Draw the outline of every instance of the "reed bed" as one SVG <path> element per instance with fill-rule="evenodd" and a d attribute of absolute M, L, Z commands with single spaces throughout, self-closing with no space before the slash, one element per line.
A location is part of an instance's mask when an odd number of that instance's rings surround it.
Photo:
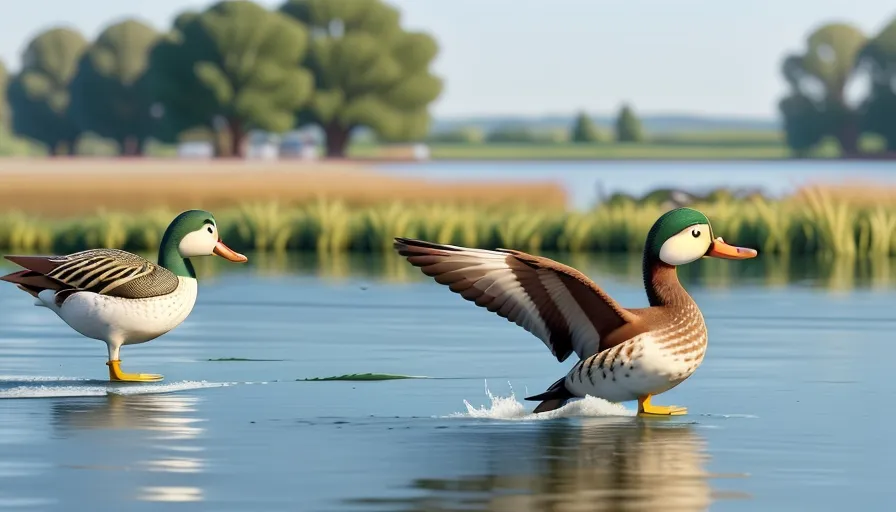
<path fill-rule="evenodd" d="M 263 253 L 312 252 L 324 255 L 348 253 L 381 253 L 391 251 L 393 236 L 416 237 L 437 242 L 483 248 L 505 247 L 532 252 L 595 253 L 641 253 L 646 233 L 665 208 L 659 204 L 630 201 L 611 203 L 586 212 L 572 212 L 548 208 L 450 203 L 389 202 L 366 206 L 355 205 L 346 200 L 317 199 L 298 204 L 264 201 L 249 202 L 230 209 L 215 210 L 223 239 L 236 250 Z M 845 258 L 896 256 L 896 201 L 862 204 L 839 197 L 822 187 L 802 190 L 791 198 L 776 201 L 758 197 L 722 200 L 691 205 L 709 215 L 715 234 L 730 242 L 758 249 L 763 254 L 815 254 Z M 157 249 L 162 232 L 177 211 L 156 207 L 141 213 L 107 211 L 59 220 L 16 212 L 0 214 L 0 250 L 28 252 L 68 252 L 94 247 L 110 247 L 150 253 Z"/>

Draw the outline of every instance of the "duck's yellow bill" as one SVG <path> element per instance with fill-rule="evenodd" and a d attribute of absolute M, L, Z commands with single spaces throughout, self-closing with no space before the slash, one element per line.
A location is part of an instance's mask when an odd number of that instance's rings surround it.
<path fill-rule="evenodd" d="M 706 256 L 726 259 L 747 259 L 755 257 L 758 255 L 758 251 L 754 249 L 739 247 L 728 244 L 720 238 L 713 241 L 706 255 Z"/>
<path fill-rule="evenodd" d="M 213 253 L 229 261 L 239 263 L 243 263 L 249 260 L 247 257 L 241 254 L 234 251 L 228 247 L 220 240 L 216 243 Z"/>

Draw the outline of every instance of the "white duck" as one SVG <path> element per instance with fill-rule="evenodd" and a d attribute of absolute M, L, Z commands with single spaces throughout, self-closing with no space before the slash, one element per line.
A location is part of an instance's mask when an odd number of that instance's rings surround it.
<path fill-rule="evenodd" d="M 189 258 L 216 254 L 232 262 L 247 262 L 247 257 L 230 249 L 219 239 L 216 221 L 211 213 L 200 210 L 190 210 L 180 214 L 170 223 L 161 240 L 157 265 L 133 253 L 115 249 L 94 249 L 61 256 L 5 256 L 9 260 L 27 269 L 3 276 L 0 280 L 11 282 L 35 297 L 35 305 L 49 308 L 76 331 L 87 337 L 104 341 L 108 348 L 110 381 L 143 382 L 161 381 L 163 377 L 157 374 L 125 373 L 121 371 L 119 353 L 121 346 L 142 343 L 152 340 L 175 328 L 187 318 L 194 306 L 198 291 L 197 278 Z"/>

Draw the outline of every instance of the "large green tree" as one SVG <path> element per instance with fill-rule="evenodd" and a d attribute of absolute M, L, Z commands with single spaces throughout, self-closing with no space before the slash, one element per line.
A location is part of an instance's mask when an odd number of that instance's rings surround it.
<path fill-rule="evenodd" d="M 644 140 L 644 132 L 640 121 L 629 104 L 624 104 L 621 108 L 616 120 L 615 126 L 616 132 L 616 139 L 620 142 L 640 142 Z"/>
<path fill-rule="evenodd" d="M 584 112 L 580 112 L 576 118 L 573 125 L 570 138 L 573 142 L 582 143 L 592 143 L 600 141 L 600 133 L 597 127 L 591 118 Z"/>
<path fill-rule="evenodd" d="M 53 28 L 39 35 L 28 45 L 22 57 L 22 68 L 8 86 L 7 96 L 12 112 L 12 127 L 16 133 L 47 145 L 52 154 L 71 154 L 80 132 L 78 127 L 69 114 L 70 97 L 68 88 L 77 68 L 77 64 L 88 44 L 81 34 L 69 28 Z"/>
<path fill-rule="evenodd" d="M 127 20 L 108 27 L 86 51 L 79 64 L 78 71 L 70 86 L 71 98 L 70 114 L 82 130 L 94 132 L 100 136 L 116 140 L 123 155 L 142 154 L 145 142 L 153 134 L 156 117 L 152 115 L 152 100 L 145 75 L 150 50 L 159 38 L 159 34 L 150 26 L 135 20 Z"/>
<path fill-rule="evenodd" d="M 431 73 L 429 68 L 438 51 L 437 42 L 427 34 L 406 31 L 401 27 L 399 11 L 379 0 L 289 0 L 281 7 L 281 11 L 304 23 L 311 31 L 311 45 L 305 65 L 314 73 L 315 89 L 311 103 L 300 111 L 299 123 L 320 125 L 326 137 L 326 154 L 331 157 L 342 157 L 353 130 L 361 126 L 370 127 L 381 140 L 404 141 L 422 138 L 428 133 L 430 119 L 428 107 L 442 92 L 442 80 Z"/>
<path fill-rule="evenodd" d="M 870 41 L 862 51 L 859 58 L 860 64 L 867 64 L 867 68 L 870 72 L 871 84 L 869 94 L 861 109 L 861 114 L 863 119 L 862 126 L 868 131 L 881 135 L 886 141 L 887 151 L 896 151 L 896 18 L 874 38 Z"/>
<path fill-rule="evenodd" d="M 171 35 L 155 46 L 150 54 L 148 77 L 153 99 L 163 110 L 164 139 L 172 139 L 188 129 L 205 128 L 221 131 L 226 136 L 217 138 L 216 150 L 219 156 L 242 155 L 246 134 L 253 129 L 282 133 L 296 125 L 296 113 L 310 97 L 313 82 L 311 74 L 301 66 L 307 46 L 308 34 L 301 24 L 278 12 L 272 12 L 250 1 L 232 0 L 217 3 L 201 13 L 188 13 L 178 17 Z"/>
<path fill-rule="evenodd" d="M 812 32 L 807 39 L 805 52 L 786 57 L 782 69 L 783 75 L 790 85 L 791 91 L 784 104 L 791 105 L 814 105 L 813 109 L 805 108 L 780 109 L 786 117 L 790 111 L 802 119 L 785 120 L 785 128 L 809 131 L 805 134 L 788 134 L 788 140 L 804 141 L 812 138 L 813 124 L 823 127 L 823 135 L 831 135 L 837 139 L 844 157 L 858 152 L 859 122 L 856 110 L 846 99 L 846 88 L 853 74 L 858 56 L 866 42 L 866 36 L 857 28 L 849 24 L 836 23 L 824 25 Z M 797 152 L 802 149 L 793 147 Z"/>

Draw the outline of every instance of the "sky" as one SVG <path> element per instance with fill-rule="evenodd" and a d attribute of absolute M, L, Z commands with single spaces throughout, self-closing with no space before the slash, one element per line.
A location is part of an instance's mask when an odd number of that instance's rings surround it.
<path fill-rule="evenodd" d="M 777 100 L 787 91 L 779 70 L 784 53 L 800 50 L 807 34 L 820 24 L 835 21 L 851 23 L 873 36 L 896 16 L 896 6 L 889 0 L 442 0 L 386 0 L 401 9 L 405 28 L 430 32 L 438 41 L 441 49 L 433 70 L 445 80 L 445 88 L 432 113 L 443 118 L 486 115 L 542 116 L 584 110 L 599 116 L 614 113 L 622 102 L 630 102 L 638 112 L 654 114 L 674 113 L 761 118 L 775 118 Z M 167 29 L 176 13 L 204 8 L 213 2 L 198 0 L 32 0 L 9 3 L 0 20 L 0 57 L 12 71 L 19 68 L 19 56 L 29 40 L 42 30 L 59 25 L 73 26 L 92 39 L 109 23 L 136 16 L 160 30 Z M 260 4 L 276 8 L 283 1 L 259 0 Z"/>

